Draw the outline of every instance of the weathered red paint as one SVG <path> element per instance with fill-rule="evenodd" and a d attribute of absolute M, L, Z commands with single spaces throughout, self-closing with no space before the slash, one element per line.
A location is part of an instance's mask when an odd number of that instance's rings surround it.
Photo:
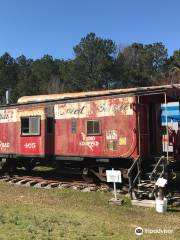
<path fill-rule="evenodd" d="M 5 143 L 10 142 L 9 148 L 0 148 L 0 153 L 11 153 L 24 156 L 45 156 L 46 154 L 60 156 L 78 156 L 101 157 L 125 157 L 135 157 L 138 155 L 137 134 L 137 115 L 135 106 L 136 104 L 136 97 L 120 98 L 105 97 L 97 100 L 87 100 L 70 103 L 55 103 L 54 111 L 55 113 L 54 134 L 46 134 L 46 113 L 45 106 L 41 106 L 41 104 L 33 105 L 33 107 L 22 106 L 16 108 L 16 118 L 14 122 L 0 123 L 0 141 Z M 39 136 L 22 136 L 20 118 L 24 116 L 36 116 L 36 115 L 41 117 L 41 130 Z M 100 120 L 101 132 L 99 135 L 94 135 L 88 136 L 86 130 L 86 124 L 87 120 Z M 71 119 L 76 118 L 76 133 L 71 133 Z"/>
<path fill-rule="evenodd" d="M 69 104 L 69 109 L 67 104 L 59 104 L 59 112 L 61 112 L 57 116 L 55 127 L 55 155 L 74 156 L 108 157 L 125 157 L 136 157 L 138 153 L 137 136 L 137 118 L 136 109 L 132 107 L 136 105 L 136 98 L 132 97 L 131 99 L 127 98 L 122 99 L 118 98 L 105 97 L 99 104 L 98 100 L 95 100 L 84 102 L 77 103 L 77 108 L 72 108 L 76 106 L 74 102 L 73 105 Z M 101 126 L 101 134 L 92 136 L 87 136 L 86 131 L 86 124 L 87 120 L 100 120 Z M 71 130 L 71 120 L 74 116 L 77 120 L 77 132 L 72 134 Z M 112 149 L 108 148 L 107 144 L 113 144 L 113 141 L 116 146 Z M 113 133 L 112 140 L 107 136 L 108 132 Z M 131 109 L 125 110 L 125 104 L 129 104 Z M 86 113 L 85 112 L 84 108 L 88 109 Z M 132 113 L 128 115 L 128 111 Z M 76 112 L 78 114 L 77 119 L 76 116 Z M 56 110 L 55 112 L 55 119 L 56 117 Z M 130 103 L 127 101 L 131 100 Z"/>
<path fill-rule="evenodd" d="M 16 152 L 16 135 L 17 123 L 11 122 L 7 122 L 9 123 L 0 123 L 0 153 L 3 154 L 12 154 Z"/>
<path fill-rule="evenodd" d="M 16 104 L 16 107 L 7 106 L 0 109 L 0 155 L 7 154 L 12 154 L 20 156 L 39 157 L 46 157 L 47 155 L 56 156 L 75 156 L 101 158 L 135 158 L 139 155 L 147 157 L 150 153 L 149 122 L 149 98 L 141 98 L 141 103 L 139 104 L 136 96 L 127 97 L 108 95 L 110 96 L 103 96 L 80 99 L 57 101 L 50 103 L 38 103 L 27 105 Z M 28 116 L 39 116 L 41 120 L 41 124 L 40 135 L 34 136 L 21 136 L 21 117 L 26 117 Z M 101 130 L 100 134 L 88 136 L 86 126 L 87 120 L 100 120 Z M 49 115 L 54 116 L 54 128 L 53 133 L 48 134 L 46 130 L 46 120 Z M 76 119 L 76 133 L 72 132 L 72 119 Z M 156 125 L 157 116 L 154 116 L 154 121 Z M 137 127 L 140 123 L 140 129 Z M 139 134 L 141 135 L 140 141 Z M 154 136 L 158 138 L 159 136 Z"/>
<path fill-rule="evenodd" d="M 2 155 L 5 154 L 12 154 L 16 152 L 16 131 L 17 127 L 16 116 L 16 109 L 12 108 L 7 108 L 3 109 L 0 109 L 0 152 Z"/>

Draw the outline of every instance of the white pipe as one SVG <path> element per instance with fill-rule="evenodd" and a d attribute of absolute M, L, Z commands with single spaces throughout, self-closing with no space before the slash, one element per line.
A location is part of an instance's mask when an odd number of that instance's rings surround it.
<path fill-rule="evenodd" d="M 140 109 L 140 105 L 139 107 L 140 100 L 139 102 L 139 96 L 137 97 L 138 99 L 138 130 L 139 144 L 139 156 L 141 156 L 141 139 L 140 126 L 140 111 L 139 113 Z"/>
<path fill-rule="evenodd" d="M 9 90 L 6 90 L 6 104 L 9 104 Z"/>
<path fill-rule="evenodd" d="M 169 146 L 169 136 L 168 125 L 168 121 L 167 106 L 167 96 L 165 92 L 164 96 L 165 100 L 165 108 L 166 122 L 166 129 L 167 141 L 167 145 L 166 154 L 167 160 L 168 162 L 169 154 L 169 148 L 168 150 Z"/>

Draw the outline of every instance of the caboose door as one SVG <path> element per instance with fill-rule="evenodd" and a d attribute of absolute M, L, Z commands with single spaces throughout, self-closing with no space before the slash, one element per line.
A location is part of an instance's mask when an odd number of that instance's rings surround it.
<path fill-rule="evenodd" d="M 149 156 L 150 149 L 149 134 L 149 106 L 145 104 L 140 104 L 139 107 L 139 125 L 140 143 L 140 152 L 141 156 L 145 157 Z"/>
<path fill-rule="evenodd" d="M 48 107 L 48 108 L 46 112 L 45 127 L 46 125 L 45 141 L 45 151 L 46 157 L 53 157 L 54 153 L 54 122 L 55 122 L 54 120 L 53 109 L 52 107 Z"/>

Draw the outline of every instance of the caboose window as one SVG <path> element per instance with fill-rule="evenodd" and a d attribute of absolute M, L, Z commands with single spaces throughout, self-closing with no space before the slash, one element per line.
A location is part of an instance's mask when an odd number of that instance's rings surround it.
<path fill-rule="evenodd" d="M 22 117 L 21 120 L 21 134 L 24 135 L 39 135 L 40 133 L 40 117 Z"/>
<path fill-rule="evenodd" d="M 87 129 L 86 127 L 87 131 L 87 135 L 100 135 L 101 133 L 101 128 L 100 121 L 98 120 L 88 120 L 87 123 Z"/>

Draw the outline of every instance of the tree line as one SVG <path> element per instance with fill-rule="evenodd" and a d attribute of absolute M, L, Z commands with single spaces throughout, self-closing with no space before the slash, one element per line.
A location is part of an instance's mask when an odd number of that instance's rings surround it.
<path fill-rule="evenodd" d="M 98 36 L 94 33 L 89 33 L 80 40 L 79 44 L 73 47 L 74 54 L 74 58 L 66 60 L 62 59 L 56 59 L 49 55 L 45 55 L 40 59 L 33 59 L 27 58 L 23 55 L 15 59 L 8 53 L 4 53 L 0 58 L 0 101 L 2 105 L 5 101 L 5 92 L 8 88 L 11 93 L 11 102 L 15 102 L 20 97 L 26 95 L 48 94 L 53 93 L 73 92 L 120 88 L 135 87 L 176 83 L 180 82 L 180 49 L 175 51 L 172 56 L 168 57 L 167 50 L 164 44 L 160 42 L 149 44 L 134 43 L 127 46 L 118 45 L 110 39 L 104 39 Z"/>

